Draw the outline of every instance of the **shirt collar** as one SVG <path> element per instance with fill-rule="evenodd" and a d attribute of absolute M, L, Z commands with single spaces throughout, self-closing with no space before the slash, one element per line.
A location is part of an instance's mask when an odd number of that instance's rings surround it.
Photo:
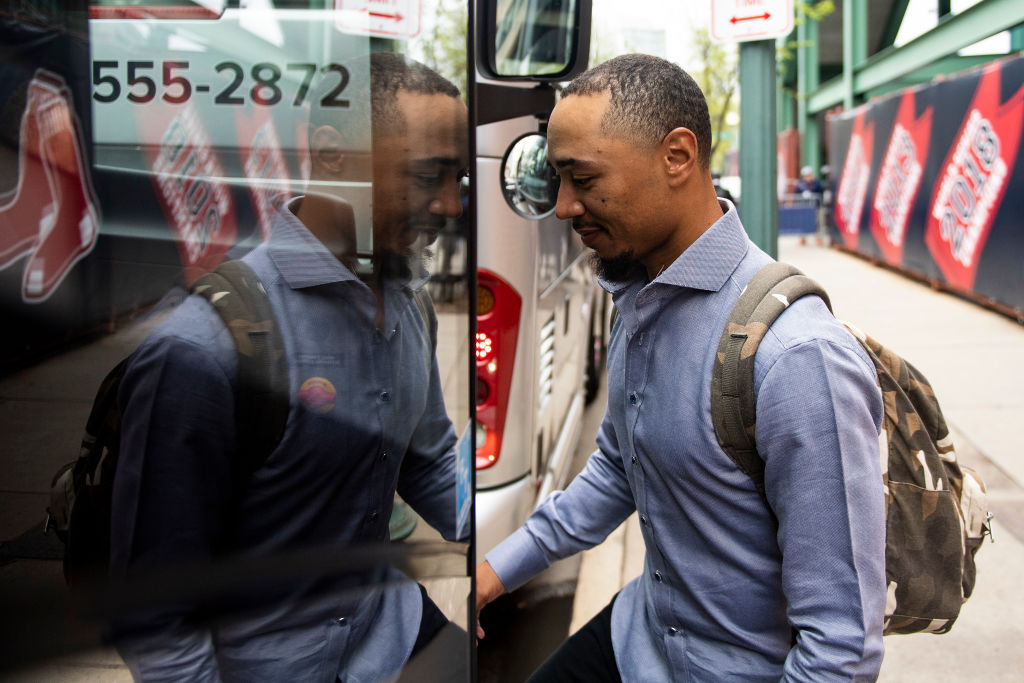
<path fill-rule="evenodd" d="M 359 277 L 340 262 L 308 229 L 294 214 L 303 197 L 295 197 L 280 207 L 275 213 L 268 245 L 269 254 L 287 284 L 293 289 L 317 286 L 339 282 L 362 282 Z M 428 283 L 430 276 L 424 265 L 418 261 L 410 282 L 388 281 L 387 287 L 397 289 L 418 290 Z"/>
<path fill-rule="evenodd" d="M 749 249 L 749 241 L 733 204 L 721 198 L 719 203 L 725 214 L 714 223 L 667 268 L 651 281 L 650 285 L 662 284 L 716 292 L 725 284 Z M 609 282 L 599 278 L 600 285 L 612 294 L 647 281 L 644 272 L 640 269 L 634 279 L 621 282 Z"/>
<path fill-rule="evenodd" d="M 291 288 L 296 289 L 333 283 L 357 280 L 358 278 L 347 268 L 298 220 L 293 212 L 301 201 L 302 197 L 296 197 L 282 206 L 275 212 L 271 234 L 266 245 L 270 256 L 284 280 Z"/>

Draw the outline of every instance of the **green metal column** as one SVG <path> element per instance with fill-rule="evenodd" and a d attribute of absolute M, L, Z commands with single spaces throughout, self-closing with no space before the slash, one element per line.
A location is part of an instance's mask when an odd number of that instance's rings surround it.
<path fill-rule="evenodd" d="M 741 217 L 748 234 L 753 242 L 772 257 L 777 257 L 778 225 L 777 179 L 776 78 L 775 40 L 741 42 L 739 53 L 740 118 L 739 137 L 739 160 L 741 184 Z"/>
<path fill-rule="evenodd" d="M 843 60 L 844 108 L 848 110 L 855 106 L 854 73 L 856 68 L 866 60 L 867 54 L 867 3 L 859 0 L 846 0 L 843 4 Z"/>
<path fill-rule="evenodd" d="M 818 22 L 805 16 L 797 27 L 798 50 L 797 55 L 797 121 L 800 134 L 802 164 L 812 166 L 817 174 L 821 164 L 820 139 L 816 116 L 809 112 L 809 96 L 817 90 L 819 84 L 818 31 Z"/>
<path fill-rule="evenodd" d="M 1009 32 L 1010 38 L 1010 51 L 1013 52 L 1024 50 L 1024 24 L 1011 28 Z"/>

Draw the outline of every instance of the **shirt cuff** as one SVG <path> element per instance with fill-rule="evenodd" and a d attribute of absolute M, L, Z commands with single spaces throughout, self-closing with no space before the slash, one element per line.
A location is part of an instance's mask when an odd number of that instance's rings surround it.
<path fill-rule="evenodd" d="M 486 559 L 501 581 L 506 591 L 511 592 L 520 587 L 536 575 L 547 568 L 550 563 L 525 525 L 514 532 L 486 555 Z"/>

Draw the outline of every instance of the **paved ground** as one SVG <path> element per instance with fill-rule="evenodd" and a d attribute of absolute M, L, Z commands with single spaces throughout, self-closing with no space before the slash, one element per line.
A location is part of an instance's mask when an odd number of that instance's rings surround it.
<path fill-rule="evenodd" d="M 939 636 L 925 634 L 886 637 L 886 653 L 880 681 L 1019 681 L 1024 670 L 1024 593 L 1018 577 L 1024 560 L 1024 463 L 1019 432 L 1024 414 L 1024 326 L 988 310 L 842 252 L 812 244 L 801 246 L 796 238 L 786 237 L 780 241 L 780 259 L 793 263 L 826 287 L 838 318 L 848 320 L 910 360 L 932 381 L 954 435 L 960 459 L 983 474 L 995 514 L 994 543 L 985 543 L 978 555 L 978 578 L 975 592 L 950 633 Z M 583 555 L 570 633 L 605 606 L 618 589 L 642 571 L 644 548 L 635 515 L 601 545 Z"/>

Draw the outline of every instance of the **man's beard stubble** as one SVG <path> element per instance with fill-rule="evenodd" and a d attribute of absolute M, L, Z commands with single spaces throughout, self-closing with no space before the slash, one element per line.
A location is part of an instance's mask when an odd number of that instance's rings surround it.
<path fill-rule="evenodd" d="M 430 271 L 430 267 L 433 261 L 433 251 L 428 247 L 418 247 L 420 248 L 406 250 L 404 254 L 394 250 L 382 250 L 375 254 L 373 258 L 375 270 L 381 279 L 387 281 L 394 281 L 404 283 L 416 278 L 422 273 Z"/>
<path fill-rule="evenodd" d="M 633 252 L 629 250 L 609 259 L 602 258 L 595 252 L 591 254 L 591 262 L 598 276 L 608 282 L 623 282 L 630 279 L 638 265 L 635 260 Z"/>

